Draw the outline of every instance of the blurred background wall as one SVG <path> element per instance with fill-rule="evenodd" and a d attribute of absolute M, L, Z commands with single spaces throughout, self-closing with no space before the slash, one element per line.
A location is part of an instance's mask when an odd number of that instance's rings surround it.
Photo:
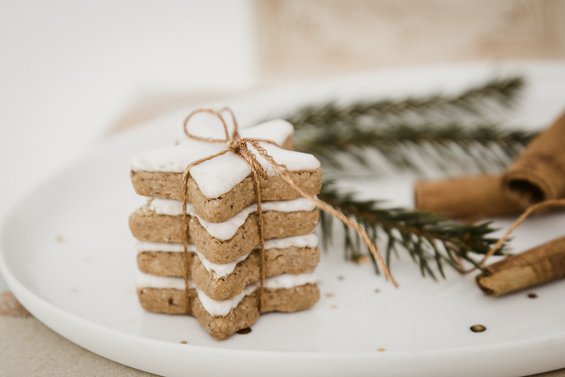
<path fill-rule="evenodd" d="M 445 62 L 457 62 L 482 59 L 539 58 L 565 58 L 565 2 L 558 0 L 452 0 L 403 0 L 399 1 L 383 0 L 256 0 L 256 5 L 261 73 L 268 77 L 282 77 L 325 74 L 387 66 Z"/>
<path fill-rule="evenodd" d="M 0 216 L 17 198 L 62 165 L 72 160 L 91 144 L 113 130 L 132 126 L 161 113 L 195 102 L 228 95 L 238 95 L 258 87 L 305 77 L 320 77 L 385 67 L 506 58 L 565 58 L 565 0 L 451 0 L 325 0 L 204 0 L 198 1 L 112 0 L 86 1 L 64 0 L 0 0 L 0 171 L 3 183 L 0 187 Z"/>

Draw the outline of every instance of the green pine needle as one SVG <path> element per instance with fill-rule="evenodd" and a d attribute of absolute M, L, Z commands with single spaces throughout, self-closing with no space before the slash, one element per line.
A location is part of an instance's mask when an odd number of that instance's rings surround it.
<path fill-rule="evenodd" d="M 478 224 L 467 224 L 456 222 L 435 214 L 395 207 L 385 207 L 380 200 L 358 200 L 353 193 L 337 190 L 333 181 L 324 182 L 319 198 L 333 206 L 361 224 L 373 241 L 381 245 L 386 261 L 390 265 L 392 253 L 397 255 L 402 250 L 406 251 L 419 266 L 422 275 L 437 278 L 438 274 L 445 277 L 444 266 L 446 264 L 458 270 L 462 269 L 461 261 L 464 260 L 476 266 L 475 260 L 469 254 L 485 254 L 498 240 L 491 236 L 495 229 L 489 221 Z M 359 237 L 350 229 L 345 226 L 343 242 L 346 260 L 354 260 L 364 255 L 370 255 L 361 244 Z M 327 245 L 334 241 L 333 226 L 334 218 L 323 213 L 321 222 L 323 244 Z"/>
<path fill-rule="evenodd" d="M 451 95 L 438 94 L 419 97 L 400 98 L 396 100 L 384 99 L 373 101 L 362 101 L 349 104 L 339 104 L 335 102 L 331 102 L 306 106 L 284 117 L 294 125 L 297 131 L 310 127 L 319 127 L 330 128 L 342 125 L 348 127 L 369 125 L 370 126 L 387 126 L 398 123 L 405 124 L 409 122 L 428 123 L 449 122 L 453 119 L 468 116 L 482 119 L 514 106 L 525 84 L 524 78 L 519 77 L 494 79 L 466 90 L 459 94 Z"/>
<path fill-rule="evenodd" d="M 365 167 L 371 167 L 374 172 L 388 168 L 422 174 L 427 168 L 450 174 L 466 171 L 490 171 L 499 169 L 507 165 L 536 134 L 532 132 L 498 126 L 496 119 L 515 106 L 524 86 L 524 80 L 520 76 L 492 80 L 454 95 L 430 95 L 419 98 L 411 97 L 392 100 L 365 101 L 342 105 L 332 102 L 304 107 L 286 117 L 295 127 L 296 149 L 313 153 L 333 168 L 344 168 L 344 161 L 354 160 Z M 369 150 L 377 153 L 378 163 L 373 163 L 376 156 L 365 153 Z"/>
<path fill-rule="evenodd" d="M 295 145 L 296 149 L 314 154 L 334 168 L 342 168 L 345 162 L 354 158 L 361 166 L 376 168 L 375 157 L 366 152 L 372 150 L 378 153 L 378 157 L 388 166 L 400 171 L 411 171 L 419 174 L 423 173 L 426 167 L 447 173 L 462 171 L 489 171 L 498 170 L 507 166 L 536 134 L 535 132 L 506 128 L 495 125 L 464 126 L 455 123 L 438 126 L 420 126 L 400 125 L 383 129 L 365 130 L 353 130 L 340 127 L 332 128 L 319 127 L 319 132 L 298 136 Z"/>
<path fill-rule="evenodd" d="M 532 132 L 498 126 L 504 113 L 515 106 L 524 86 L 524 80 L 520 77 L 492 80 L 454 95 L 437 94 L 418 98 L 389 99 L 341 104 L 334 102 L 303 107 L 286 117 L 296 128 L 295 139 L 296 148 L 316 155 L 338 169 L 333 175 L 336 179 L 347 174 L 342 159 L 356 161 L 365 167 L 374 168 L 385 162 L 397 171 L 410 171 L 420 173 L 430 167 L 445 173 L 452 173 L 453 169 L 464 172 L 489 171 L 505 167 L 536 134 Z M 379 200 L 358 200 L 353 193 L 340 192 L 332 182 L 326 182 L 319 197 L 361 224 L 372 239 L 380 244 L 388 264 L 393 256 L 405 250 L 418 265 L 423 276 L 445 276 L 445 264 L 461 271 L 463 260 L 476 265 L 473 254 L 485 254 L 496 241 L 491 234 L 496 230 L 491 223 L 464 224 L 436 215 L 408 209 L 386 207 Z M 359 237 L 345 226 L 342 235 L 346 259 L 357 259 L 366 253 Z M 323 214 L 321 219 L 322 241 L 326 244 L 334 240 L 334 218 Z"/>

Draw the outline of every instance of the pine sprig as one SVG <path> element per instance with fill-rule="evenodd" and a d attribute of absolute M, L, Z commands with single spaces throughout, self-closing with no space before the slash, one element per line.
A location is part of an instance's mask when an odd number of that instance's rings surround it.
<path fill-rule="evenodd" d="M 419 98 L 411 97 L 395 100 L 368 101 L 341 105 L 334 102 L 302 108 L 287 117 L 295 126 L 296 149 L 313 153 L 333 167 L 342 169 L 344 161 L 351 161 L 351 157 L 365 167 L 371 167 L 373 171 L 390 168 L 421 174 L 430 169 L 450 174 L 463 171 L 493 171 L 506 166 L 536 134 L 531 132 L 499 126 L 494 119 L 515 105 L 524 86 L 524 80 L 520 76 L 492 80 L 454 95 L 435 94 Z M 377 154 L 366 154 L 367 149 Z"/>
<path fill-rule="evenodd" d="M 388 99 L 356 102 L 349 104 L 339 104 L 335 102 L 331 102 L 306 106 L 284 117 L 294 125 L 297 131 L 312 127 L 320 127 L 331 128 L 337 126 L 387 126 L 398 123 L 411 123 L 428 124 L 451 120 L 455 117 L 470 116 L 474 118 L 485 118 L 500 110 L 511 108 L 516 102 L 518 96 L 524 86 L 524 80 L 520 77 L 511 77 L 507 78 L 495 79 L 466 90 L 459 94 L 451 95 L 438 94 L 421 97 L 411 97 L 394 100 Z"/>
<path fill-rule="evenodd" d="M 430 166 L 444 173 L 452 173 L 455 166 L 460 171 L 487 171 L 503 167 L 534 137 L 536 133 L 500 127 L 500 115 L 514 106 L 524 86 L 524 80 L 520 77 L 492 80 L 454 95 L 439 94 L 415 98 L 358 102 L 347 104 L 330 103 L 307 106 L 286 117 L 296 127 L 295 144 L 297 149 L 315 154 L 336 167 L 342 167 L 342 156 L 348 156 L 369 167 L 380 166 L 383 160 L 395 169 L 422 173 L 422 169 Z M 490 223 L 462 224 L 437 215 L 407 209 L 386 207 L 383 202 L 376 200 L 360 200 L 351 193 L 341 192 L 331 182 L 324 185 L 320 198 L 359 222 L 373 240 L 381 245 L 389 265 L 392 255 L 405 250 L 419 266 L 422 274 L 437 277 L 438 273 L 443 276 L 445 264 L 461 270 L 463 260 L 475 265 L 474 254 L 484 254 L 497 240 L 491 236 L 495 230 Z M 359 237 L 344 226 L 343 240 L 346 259 L 357 259 L 365 253 Z M 333 240 L 333 218 L 322 215 L 322 231 L 324 243 Z M 346 171 L 338 169 L 333 176 L 338 178 Z"/>
<path fill-rule="evenodd" d="M 317 132 L 299 135 L 295 143 L 296 149 L 312 153 L 334 167 L 338 168 L 343 167 L 344 156 L 354 157 L 360 165 L 375 167 L 373 156 L 366 154 L 367 150 L 376 151 L 381 159 L 390 166 L 398 170 L 422 173 L 426 167 L 445 172 L 452 172 L 472 169 L 485 172 L 500 169 L 508 165 L 537 133 L 529 131 L 504 128 L 496 124 L 471 126 L 453 123 L 440 126 L 422 126 L 400 125 L 386 128 L 370 129 L 347 129 L 343 127 L 319 127 Z"/>
<path fill-rule="evenodd" d="M 375 243 L 384 244 L 383 249 L 388 265 L 391 261 L 391 255 L 402 250 L 406 251 L 419 266 L 422 275 L 437 278 L 438 273 L 445 278 L 444 267 L 445 263 L 458 270 L 462 269 L 461 261 L 464 260 L 476 266 L 475 260 L 469 254 L 485 254 L 497 240 L 489 236 L 496 230 L 489 221 L 474 225 L 455 222 L 435 214 L 400 208 L 384 207 L 382 201 L 374 200 L 358 200 L 353 193 L 337 191 L 334 182 L 325 182 L 319 198 L 338 209 L 361 224 Z M 344 226 L 344 242 L 345 257 L 350 260 L 355 260 L 364 255 L 372 256 L 364 250 L 358 237 L 348 228 Z M 334 240 L 332 229 L 334 218 L 323 214 L 321 223 L 324 245 Z M 372 258 L 375 268 L 377 263 Z"/>

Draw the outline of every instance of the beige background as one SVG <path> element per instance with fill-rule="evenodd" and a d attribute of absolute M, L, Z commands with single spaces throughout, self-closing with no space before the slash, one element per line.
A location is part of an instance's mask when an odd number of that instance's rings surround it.
<path fill-rule="evenodd" d="M 256 0 L 256 6 L 261 70 L 266 77 L 286 77 L 294 75 L 316 75 L 386 66 L 506 58 L 565 58 L 565 0 L 475 0 L 471 1 L 413 0 L 394 1 L 386 0 Z"/>

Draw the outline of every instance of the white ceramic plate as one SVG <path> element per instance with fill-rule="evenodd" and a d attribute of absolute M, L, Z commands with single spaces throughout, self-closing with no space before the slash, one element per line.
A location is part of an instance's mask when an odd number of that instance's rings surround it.
<path fill-rule="evenodd" d="M 213 341 L 191 318 L 159 315 L 144 312 L 138 305 L 134 285 L 135 261 L 132 238 L 127 227 L 127 216 L 141 201 L 129 186 L 128 157 L 131 152 L 169 144 L 178 132 L 183 111 L 155 120 L 154 125 L 112 138 L 88 151 L 85 156 L 34 190 L 15 207 L 4 223 L 2 231 L 0 266 L 7 283 L 22 303 L 41 321 L 68 339 L 96 353 L 129 366 L 164 375 L 303 376 L 383 375 L 394 376 L 421 374 L 440 376 L 519 375 L 565 367 L 565 281 L 534 289 L 538 299 L 530 299 L 523 293 L 497 299 L 485 297 L 476 287 L 471 276 L 462 277 L 452 273 L 445 282 L 421 278 L 417 268 L 409 261 L 393 261 L 393 270 L 402 288 L 395 290 L 375 275 L 369 265 L 358 266 L 344 262 L 339 246 L 326 251 L 319 270 L 322 298 L 313 310 L 290 315 L 272 314 L 262 316 L 249 335 L 237 335 L 224 342 Z M 291 86 L 244 99 L 233 104 L 244 123 L 271 113 L 281 112 L 302 102 L 335 97 L 345 101 L 356 97 L 425 92 L 434 89 L 455 90 L 497 72 L 522 72 L 531 79 L 525 107 L 515 117 L 525 124 L 537 126 L 548 122 L 563 105 L 565 97 L 565 72 L 559 64 L 514 64 L 495 67 L 488 65 L 431 68 L 385 72 L 329 82 Z M 514 244 L 517 251 L 563 234 L 563 215 L 553 215 L 532 219 L 518 231 Z M 394 203 L 410 205 L 410 178 L 394 177 L 381 181 L 365 182 L 358 187 L 374 196 L 389 199 Z M 477 322 L 488 327 L 485 333 L 473 333 L 468 328 Z"/>

